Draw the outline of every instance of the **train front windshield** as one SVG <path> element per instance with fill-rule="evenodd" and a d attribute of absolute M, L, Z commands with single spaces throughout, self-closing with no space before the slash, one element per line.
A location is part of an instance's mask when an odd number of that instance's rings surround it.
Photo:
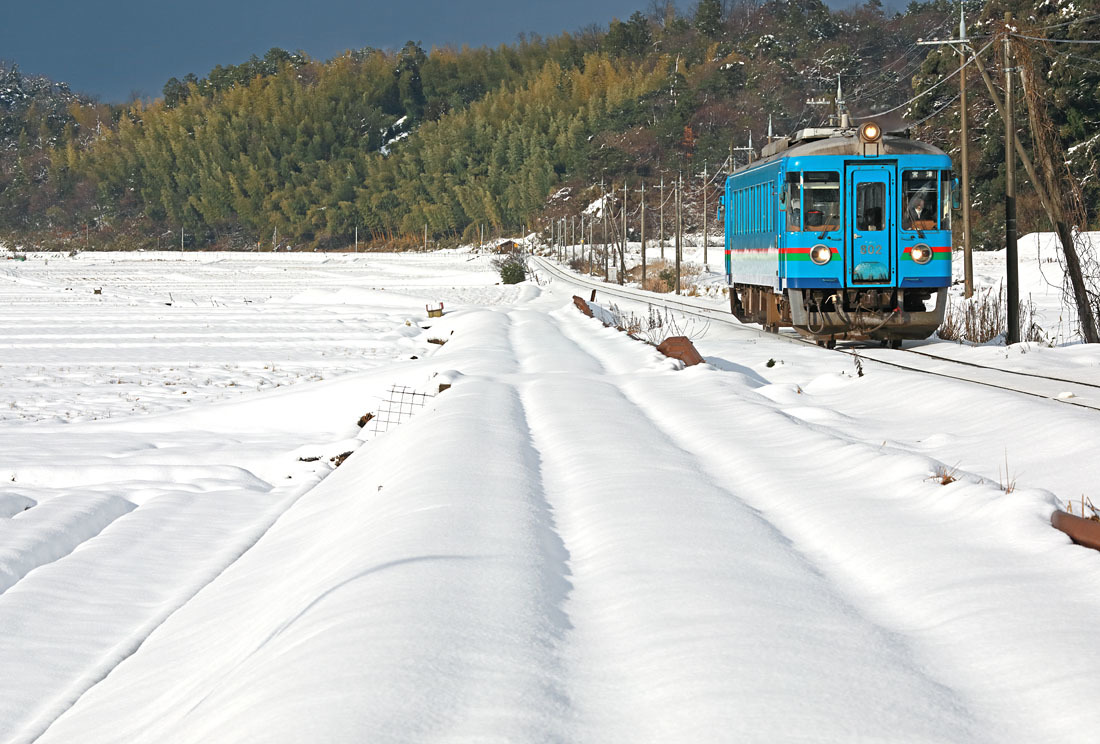
<path fill-rule="evenodd" d="M 840 223 L 840 174 L 837 172 L 821 171 L 791 172 L 787 176 L 788 200 L 788 220 L 787 231 L 794 232 L 805 230 L 818 232 L 838 230 Z"/>
<path fill-rule="evenodd" d="M 939 209 L 938 189 L 939 171 L 902 171 L 902 228 L 908 230 L 937 230 L 937 220 Z"/>

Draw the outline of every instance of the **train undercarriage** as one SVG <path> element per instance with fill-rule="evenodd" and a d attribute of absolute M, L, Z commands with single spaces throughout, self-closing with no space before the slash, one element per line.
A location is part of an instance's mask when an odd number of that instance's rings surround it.
<path fill-rule="evenodd" d="M 839 340 L 877 340 L 897 348 L 904 339 L 925 339 L 942 324 L 946 303 L 947 289 L 855 288 L 833 289 L 789 289 L 781 295 L 766 287 L 734 284 L 731 293 L 731 311 L 740 321 L 758 323 L 768 331 L 777 332 L 780 327 L 794 327 L 800 334 L 815 339 L 820 345 L 832 347 Z"/>

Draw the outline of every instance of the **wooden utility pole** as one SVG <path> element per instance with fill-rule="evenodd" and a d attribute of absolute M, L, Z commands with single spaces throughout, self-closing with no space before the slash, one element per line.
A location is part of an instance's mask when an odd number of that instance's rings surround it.
<path fill-rule="evenodd" d="M 645 185 L 643 179 L 641 183 L 640 194 L 641 213 L 640 222 L 641 256 L 641 270 L 642 286 L 644 290 L 647 277 L 646 259 L 645 212 L 646 207 L 645 198 Z"/>
<path fill-rule="evenodd" d="M 1014 68 L 1012 62 L 1011 40 L 1009 32 L 1012 24 L 1012 13 L 1005 12 L 1004 55 L 1005 113 L 1005 146 L 1006 168 L 1005 201 L 1006 226 L 1007 298 L 1008 326 L 1006 343 L 1012 344 L 1020 342 L 1019 309 L 1018 248 L 1017 241 L 1015 127 L 1014 104 Z"/>

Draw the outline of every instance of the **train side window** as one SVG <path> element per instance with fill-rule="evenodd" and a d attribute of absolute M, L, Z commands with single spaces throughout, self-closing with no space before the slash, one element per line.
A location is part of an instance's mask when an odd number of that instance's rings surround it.
<path fill-rule="evenodd" d="M 948 169 L 941 172 L 941 186 L 940 193 L 941 197 L 940 226 L 941 230 L 951 230 L 951 222 L 953 198 L 952 192 L 954 183 L 952 173 Z"/>
<path fill-rule="evenodd" d="M 885 230 L 883 219 L 885 215 L 885 184 L 875 182 L 858 184 L 856 197 L 857 201 L 857 210 L 856 221 L 858 230 L 871 231 Z"/>
<path fill-rule="evenodd" d="M 786 230 L 790 232 L 798 232 L 802 231 L 801 184 L 801 172 L 792 172 L 787 174 L 786 187 L 787 192 L 786 199 L 786 209 L 787 213 L 786 222 Z"/>
<path fill-rule="evenodd" d="M 902 228 L 908 230 L 935 230 L 937 225 L 938 197 L 937 171 L 925 170 L 908 170 L 902 172 Z"/>
<path fill-rule="evenodd" d="M 804 172 L 803 177 L 804 214 L 803 219 L 806 230 L 818 232 L 834 231 L 839 229 L 840 221 L 840 174 L 836 172 Z"/>

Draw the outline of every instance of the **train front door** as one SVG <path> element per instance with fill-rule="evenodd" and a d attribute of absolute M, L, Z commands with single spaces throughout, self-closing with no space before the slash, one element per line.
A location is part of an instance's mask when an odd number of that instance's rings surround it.
<path fill-rule="evenodd" d="M 866 286 L 896 286 L 897 272 L 894 239 L 896 232 L 896 177 L 894 168 L 880 165 L 849 165 L 846 170 L 846 264 L 852 284 Z"/>

